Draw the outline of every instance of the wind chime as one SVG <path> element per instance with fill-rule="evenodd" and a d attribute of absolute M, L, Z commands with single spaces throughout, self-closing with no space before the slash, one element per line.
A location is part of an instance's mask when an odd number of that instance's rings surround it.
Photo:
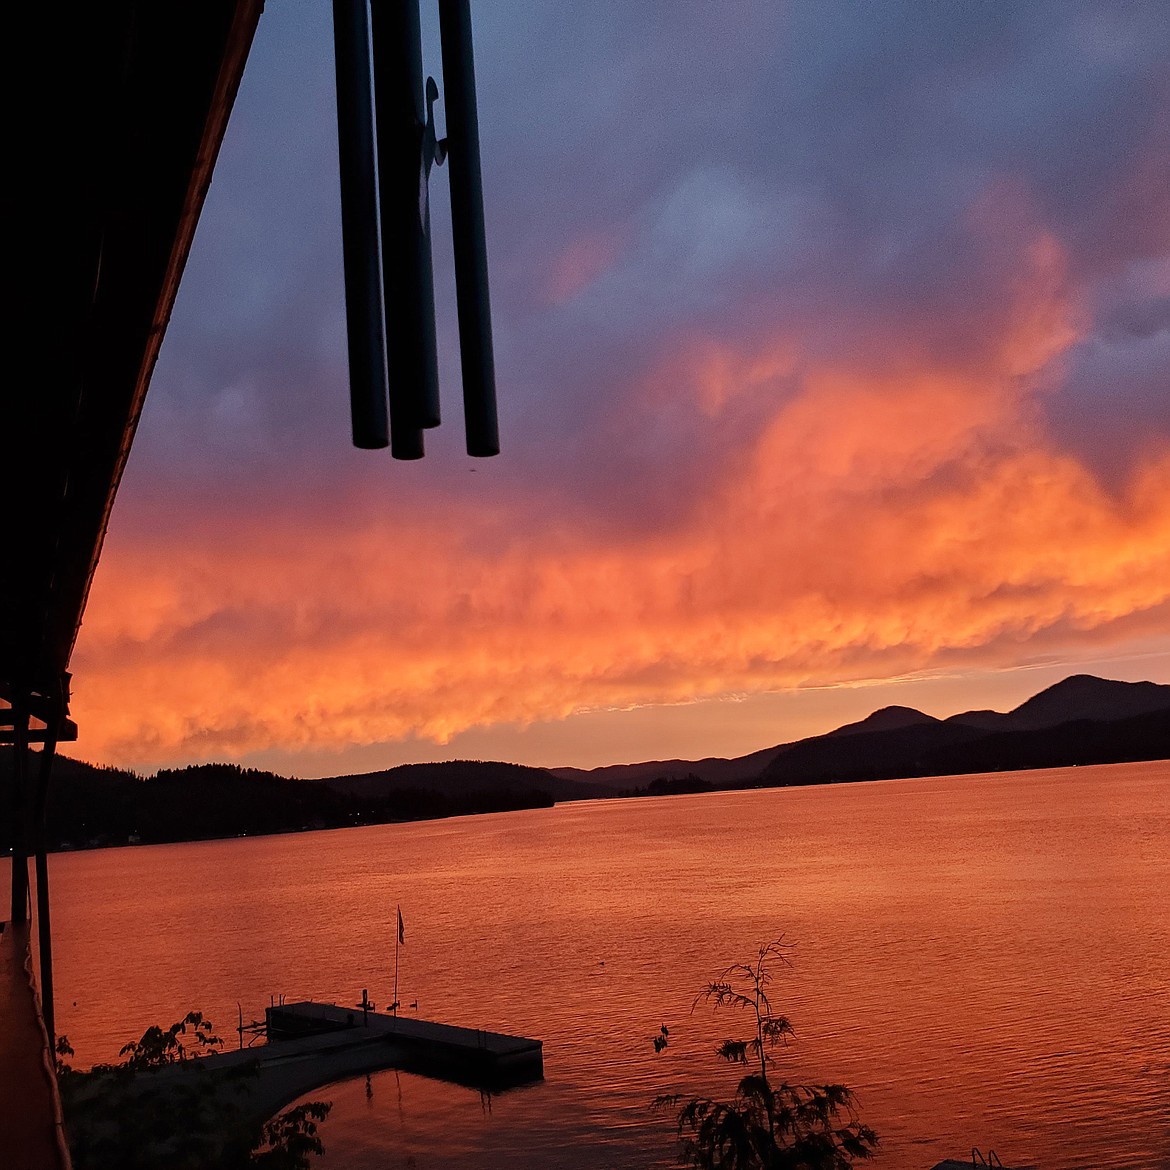
<path fill-rule="evenodd" d="M 496 456 L 499 446 L 470 9 L 470 0 L 438 0 L 447 137 L 437 141 L 432 107 L 440 94 L 433 77 L 424 79 L 418 0 L 333 0 L 345 285 L 353 442 L 358 448 L 390 448 L 395 459 L 416 459 L 424 456 L 423 430 L 440 425 L 440 417 L 428 185 L 431 166 L 448 161 L 467 451 L 472 456 Z"/>

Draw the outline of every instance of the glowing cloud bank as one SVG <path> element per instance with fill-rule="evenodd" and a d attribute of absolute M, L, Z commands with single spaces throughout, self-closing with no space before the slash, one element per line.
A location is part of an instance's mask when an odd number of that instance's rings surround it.
<path fill-rule="evenodd" d="M 1008 666 L 1045 647 L 1071 656 L 1170 629 L 1170 197 L 1153 175 L 1170 173 L 1170 100 L 1156 22 L 1144 27 L 1136 6 L 1105 41 L 1098 9 L 1059 6 L 1060 21 L 1012 14 L 989 46 L 972 14 L 951 13 L 971 33 L 960 62 L 951 29 L 920 30 L 901 71 L 857 64 L 892 32 L 857 26 L 850 65 L 816 60 L 781 84 L 768 52 L 798 60 L 801 37 L 816 39 L 816 6 L 778 23 L 769 5 L 731 30 L 682 5 L 677 29 L 653 30 L 743 68 L 730 130 L 707 125 L 710 99 L 663 73 L 644 133 L 660 146 L 623 174 L 605 132 L 627 72 L 607 73 L 580 27 L 548 29 L 535 89 L 574 82 L 579 96 L 557 143 L 533 146 L 528 184 L 508 176 L 523 141 L 515 127 L 488 145 L 500 219 L 492 226 L 506 454 L 472 478 L 442 445 L 426 468 L 392 469 L 346 452 L 337 227 L 293 230 L 329 202 L 328 109 L 314 111 L 325 143 L 310 182 L 291 179 L 289 221 L 263 262 L 240 234 L 247 192 L 259 167 L 229 143 L 202 233 L 226 232 L 196 256 L 75 655 L 77 713 L 89 758 L 140 762 L 379 743 L 415 736 L 443 742 L 468 728 L 556 719 L 577 711 L 730 696 L 920 671 Z M 233 128 L 245 143 L 277 116 L 281 60 L 309 77 L 306 107 L 329 86 L 291 52 L 299 33 L 279 25 Z M 507 5 L 483 28 L 484 107 L 508 88 Z M 1035 93 L 1019 81 L 1039 53 L 1092 80 L 1069 95 L 1056 69 Z M 885 110 L 883 154 L 863 130 Z M 700 163 L 683 147 L 710 144 Z"/>

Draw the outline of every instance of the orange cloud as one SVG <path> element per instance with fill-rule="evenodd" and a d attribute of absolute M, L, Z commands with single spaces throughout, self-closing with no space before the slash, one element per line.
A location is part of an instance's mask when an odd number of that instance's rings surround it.
<path fill-rule="evenodd" d="M 483 498 L 412 519 L 348 509 L 346 521 L 276 508 L 262 518 L 224 515 L 213 530 L 178 517 L 149 540 L 112 535 L 75 656 L 77 716 L 87 757 L 126 763 L 237 755 L 271 747 L 342 747 L 421 736 L 441 743 L 467 728 L 558 718 L 583 709 L 631 707 L 899 674 L 957 662 L 984 665 L 1016 661 L 1029 641 L 1074 649 L 1143 624 L 1164 634 L 1170 621 L 1170 449 L 1153 449 L 1122 493 L 1107 491 L 1081 463 L 1049 442 L 1033 404 L 1049 368 L 1076 337 L 1075 308 L 1064 293 L 1061 249 L 1040 232 L 1023 252 L 991 343 L 967 363 L 889 344 L 880 360 L 810 358 L 794 337 L 769 337 L 748 348 L 693 337 L 644 380 L 643 397 L 655 402 L 672 386 L 716 427 L 747 397 L 770 408 L 763 425 L 711 468 L 704 490 L 652 536 L 531 519 L 531 510 Z M 487 528 L 507 536 L 491 547 L 479 535 Z"/>
<path fill-rule="evenodd" d="M 421 735 L 441 742 L 469 726 L 557 717 L 584 708 L 658 703 L 852 677 L 878 660 L 890 673 L 925 668 L 943 653 L 967 653 L 985 661 L 1044 631 L 1060 631 L 1067 641 L 1138 613 L 1166 616 L 1170 595 L 1170 451 L 1148 465 L 1122 500 L 1108 496 L 1077 462 L 1014 437 L 1019 417 L 953 385 L 908 380 L 896 390 L 824 378 L 781 412 L 740 467 L 731 468 L 686 529 L 621 545 L 558 529 L 512 540 L 505 552 L 468 552 L 461 539 L 477 523 L 473 506 L 442 529 L 370 523 L 358 531 L 301 530 L 291 517 L 274 517 L 261 532 L 243 523 L 191 548 L 172 542 L 113 548 L 99 577 L 78 655 L 76 709 L 89 756 L 127 761 L 239 753 L 274 745 L 339 746 Z"/>

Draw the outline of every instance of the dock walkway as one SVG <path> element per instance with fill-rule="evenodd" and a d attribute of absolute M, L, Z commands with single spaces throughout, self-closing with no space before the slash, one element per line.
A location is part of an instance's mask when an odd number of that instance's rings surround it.
<path fill-rule="evenodd" d="M 543 1075 L 542 1043 L 538 1040 L 439 1023 L 308 1001 L 271 1007 L 265 1011 L 270 1047 L 310 1034 L 352 1035 L 366 1032 L 400 1048 L 410 1061 L 427 1067 L 437 1075 L 455 1079 L 467 1076 L 474 1085 L 495 1080 L 504 1083 L 537 1079 Z"/>
<path fill-rule="evenodd" d="M 267 1008 L 268 1044 L 211 1055 L 194 1062 L 159 1071 L 165 1077 L 210 1076 L 214 1078 L 248 1070 L 253 1074 L 240 1081 L 236 1092 L 246 1096 L 248 1114 L 256 1121 L 265 1121 L 299 1097 L 336 1081 L 388 1069 L 409 1071 L 487 1091 L 496 1091 L 543 1078 L 543 1053 L 541 1041 L 468 1028 L 306 1001 Z"/>

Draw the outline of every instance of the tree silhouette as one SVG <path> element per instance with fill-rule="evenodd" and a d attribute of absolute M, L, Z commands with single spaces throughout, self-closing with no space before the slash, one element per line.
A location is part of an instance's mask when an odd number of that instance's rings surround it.
<path fill-rule="evenodd" d="M 655 1100 L 655 1107 L 675 1109 L 681 1162 L 702 1170 L 849 1170 L 855 1160 L 870 1159 L 879 1141 L 875 1132 L 858 1120 L 855 1097 L 844 1085 L 773 1084 L 775 1061 L 770 1052 L 796 1035 L 788 1017 L 775 1013 L 768 993 L 775 965 L 789 966 L 787 952 L 793 946 L 782 937 L 760 947 L 755 962 L 731 964 L 697 996 L 692 1009 L 705 1001 L 716 1009 L 729 1008 L 748 1012 L 755 1024 L 754 1034 L 745 1039 L 725 1039 L 715 1051 L 722 1060 L 748 1068 L 730 1100 L 664 1094 Z M 668 1046 L 665 1024 L 654 1043 L 657 1052 Z"/>

